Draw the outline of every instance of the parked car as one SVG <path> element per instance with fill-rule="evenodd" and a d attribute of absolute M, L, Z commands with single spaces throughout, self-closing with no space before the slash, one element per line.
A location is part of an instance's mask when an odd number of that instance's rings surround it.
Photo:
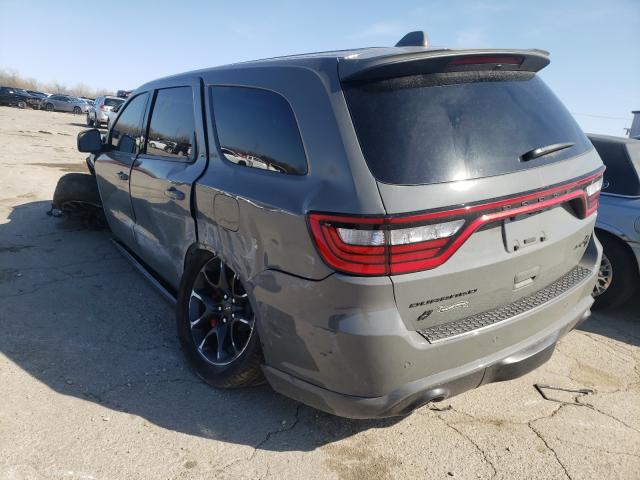
<path fill-rule="evenodd" d="M 124 99 L 113 96 L 100 96 L 96 98 L 92 109 L 87 110 L 86 121 L 87 126 L 94 126 L 99 127 L 104 123 L 108 123 L 108 114 L 114 107 L 120 105 L 126 101 Z"/>
<path fill-rule="evenodd" d="M 37 109 L 39 108 L 40 98 L 37 96 L 33 94 L 22 88 L 14 88 L 15 91 L 20 94 L 25 96 L 27 105 L 28 106 L 32 108 Z"/>
<path fill-rule="evenodd" d="M 117 116 L 118 113 L 124 102 L 114 106 L 113 107 L 112 109 L 107 111 L 107 128 L 110 128 L 110 126 Z"/>
<path fill-rule="evenodd" d="M 200 377 L 215 387 L 241 387 L 267 381 L 277 391 L 319 409 L 347 417 L 369 418 L 405 415 L 428 402 L 441 400 L 483 384 L 516 378 L 549 360 L 558 339 L 588 317 L 602 249 L 593 235 L 603 168 L 600 158 L 569 113 L 536 73 L 550 62 L 542 50 L 460 50 L 427 48 L 412 34 L 397 46 L 292 56 L 207 69 L 152 81 L 134 90 L 103 142 L 97 128 L 78 134 L 78 149 L 94 154 L 95 181 L 112 234 L 125 255 L 146 268 L 168 296 L 176 298 L 177 332 L 188 360 Z"/>
<path fill-rule="evenodd" d="M 0 87 L 0 105 L 14 106 L 20 108 L 25 108 L 28 106 L 33 106 L 37 99 L 29 94 L 23 89 L 12 87 L 4 87 Z"/>
<path fill-rule="evenodd" d="M 37 91 L 27 90 L 29 94 L 37 99 L 37 104 L 33 107 L 36 108 L 41 108 L 42 101 L 49 96 L 48 94 L 41 92 Z"/>
<path fill-rule="evenodd" d="M 75 114 L 79 114 L 86 113 L 90 106 L 83 100 L 70 96 L 66 95 L 54 94 L 42 100 L 41 104 L 43 109 L 50 111 L 54 111 L 71 112 Z"/>
<path fill-rule="evenodd" d="M 631 298 L 638 290 L 640 280 L 640 141 L 627 138 L 590 134 L 590 139 L 606 167 L 600 202 L 600 209 L 596 224 L 596 234 L 603 246 L 603 254 L 597 282 L 593 294 L 595 298 L 595 307 L 599 308 L 619 306 Z"/>

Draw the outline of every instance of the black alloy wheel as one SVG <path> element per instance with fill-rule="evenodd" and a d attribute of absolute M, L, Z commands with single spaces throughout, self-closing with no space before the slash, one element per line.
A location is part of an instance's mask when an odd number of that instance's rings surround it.
<path fill-rule="evenodd" d="M 255 327 L 255 318 L 245 290 L 238 276 L 218 258 L 214 257 L 201 268 L 192 287 L 188 308 L 191 336 L 199 354 L 206 362 L 217 366 L 228 365 L 240 356 L 245 350 Z"/>

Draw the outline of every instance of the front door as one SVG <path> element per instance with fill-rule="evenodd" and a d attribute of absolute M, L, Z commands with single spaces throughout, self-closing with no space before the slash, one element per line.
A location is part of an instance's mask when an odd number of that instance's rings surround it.
<path fill-rule="evenodd" d="M 113 235 L 130 248 L 135 248 L 133 229 L 134 220 L 130 197 L 129 182 L 132 166 L 140 150 L 143 119 L 149 97 L 149 93 L 143 93 L 130 100 L 110 132 L 107 145 L 104 152 L 97 156 L 95 163 L 96 176 L 105 213 Z"/>
<path fill-rule="evenodd" d="M 157 90 L 151 107 L 146 146 L 134 163 L 131 173 L 131 200 L 136 221 L 134 228 L 136 251 L 143 261 L 171 285 L 177 288 L 180 280 L 186 251 L 196 240 L 196 225 L 191 213 L 191 199 L 192 185 L 205 168 L 206 162 L 199 87 L 197 83 L 189 86 L 181 86 Z"/>

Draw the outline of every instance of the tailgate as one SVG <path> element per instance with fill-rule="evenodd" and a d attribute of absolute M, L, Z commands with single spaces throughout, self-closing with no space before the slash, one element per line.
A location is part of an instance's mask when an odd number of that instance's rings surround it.
<path fill-rule="evenodd" d="M 576 192 L 576 198 L 582 195 L 583 188 L 579 186 L 570 187 L 577 181 L 559 182 L 555 188 L 543 187 L 537 190 L 534 198 L 521 195 L 524 184 L 541 186 L 544 178 L 566 179 L 568 173 L 588 183 L 593 175 L 584 172 L 600 171 L 599 158 L 591 152 L 558 166 L 547 166 L 544 172 L 522 172 L 468 182 L 464 191 L 456 190 L 456 184 L 439 184 L 428 190 L 413 186 L 379 185 L 383 200 L 389 212 L 405 212 L 409 209 L 415 210 L 428 205 L 449 208 L 444 202 L 471 196 L 481 200 L 473 205 L 502 204 L 507 198 L 507 205 L 478 211 L 468 222 L 474 222 L 473 218 L 479 218 L 482 225 L 472 232 L 446 261 L 434 268 L 391 277 L 398 309 L 407 327 L 413 330 L 424 330 L 508 305 L 544 289 L 576 268 L 584 254 L 592 234 L 596 215 L 581 210 L 581 200 L 571 199 L 571 192 Z M 484 223 L 481 219 L 495 215 L 496 220 Z M 572 279 L 578 283 L 583 278 L 578 275 Z M 528 213 L 511 215 L 528 208 Z M 490 195 L 502 197 L 497 202 Z M 547 203 L 551 205 L 547 208 L 537 209 Z M 559 188 L 562 196 L 555 196 Z M 565 202 L 557 199 L 570 198 Z"/>
<path fill-rule="evenodd" d="M 378 265 L 385 262 L 392 279 L 398 309 L 408 327 L 416 330 L 432 327 L 512 304 L 551 285 L 578 265 L 592 236 L 603 168 L 597 153 L 565 107 L 535 73 L 543 63 L 539 54 L 429 53 L 400 62 L 362 63 L 354 71 L 341 70 L 344 92 L 364 159 L 377 183 L 387 216 L 382 227 L 363 224 L 356 227 L 338 224 L 332 242 L 342 250 L 341 257 L 374 264 L 361 270 L 365 273 L 382 271 Z"/>

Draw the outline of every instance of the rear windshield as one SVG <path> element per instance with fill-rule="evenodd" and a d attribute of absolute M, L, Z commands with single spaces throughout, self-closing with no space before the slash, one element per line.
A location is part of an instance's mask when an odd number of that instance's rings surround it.
<path fill-rule="evenodd" d="M 461 73 L 418 75 L 344 86 L 345 94 L 364 156 L 373 175 L 381 182 L 395 184 L 426 184 L 471 179 L 508 173 L 531 168 L 563 160 L 589 150 L 592 146 L 571 115 L 540 78 L 531 73 L 507 72 L 498 74 L 492 73 L 465 72 Z M 537 148 L 560 143 L 574 143 L 572 147 L 524 162 L 519 159 L 525 153 Z"/>
<path fill-rule="evenodd" d="M 107 106 L 111 106 L 111 107 L 119 105 L 123 103 L 125 99 L 106 98 L 104 102 L 104 105 Z"/>

